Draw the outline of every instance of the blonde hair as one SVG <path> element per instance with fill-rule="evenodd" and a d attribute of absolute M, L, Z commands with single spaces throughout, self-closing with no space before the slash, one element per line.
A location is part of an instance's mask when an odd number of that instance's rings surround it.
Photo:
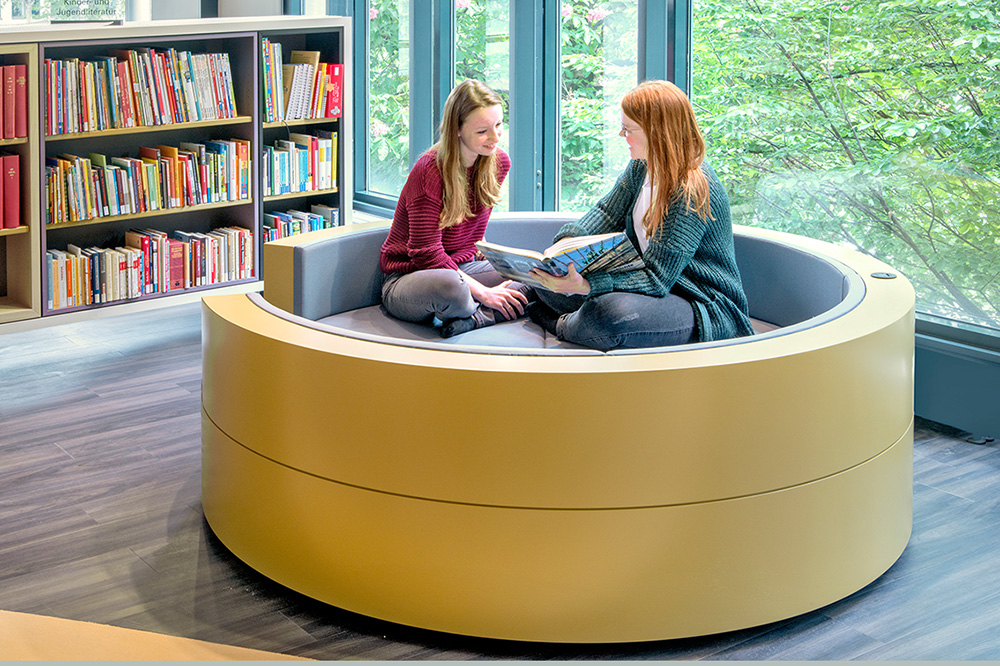
<path fill-rule="evenodd" d="M 642 83 L 624 96 L 621 105 L 623 113 L 638 124 L 646 136 L 646 160 L 650 182 L 656 189 L 656 194 L 643 219 L 643 225 L 649 237 L 653 236 L 662 224 L 665 213 L 672 202 L 681 199 L 689 211 L 693 211 L 703 220 L 714 219 L 711 212 L 708 181 L 700 167 L 704 159 L 706 147 L 691 104 L 684 92 L 670 81 L 652 80 Z"/>
<path fill-rule="evenodd" d="M 436 162 L 443 181 L 443 206 L 439 223 L 441 229 L 459 224 L 471 214 L 468 194 L 467 170 L 462 163 L 459 131 L 469 115 L 480 109 L 503 104 L 501 98 L 490 88 L 478 80 L 468 79 L 456 85 L 446 100 L 439 131 L 440 139 L 429 149 L 436 152 Z M 495 153 L 488 156 L 479 155 L 473 165 L 472 176 L 474 198 L 485 207 L 493 207 L 499 202 L 500 184 L 497 177 L 498 161 Z"/>

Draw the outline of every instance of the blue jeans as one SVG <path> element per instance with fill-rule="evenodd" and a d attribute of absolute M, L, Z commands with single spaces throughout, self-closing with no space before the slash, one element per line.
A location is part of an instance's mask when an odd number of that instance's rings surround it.
<path fill-rule="evenodd" d="M 458 271 L 450 269 L 426 269 L 404 274 L 394 273 L 385 278 L 382 288 L 382 301 L 385 308 L 393 317 L 406 321 L 431 324 L 435 316 L 442 321 L 473 316 L 479 305 L 473 298 L 467 283 Z M 473 277 L 485 286 L 490 287 L 498 285 L 506 279 L 494 270 L 488 261 L 472 261 L 459 265 L 460 270 Z"/>
<path fill-rule="evenodd" d="M 686 299 L 671 293 L 662 298 L 623 292 L 612 292 L 593 297 L 560 294 L 536 288 L 537 298 L 561 315 L 556 323 L 556 332 L 559 339 L 604 351 L 619 348 L 638 348 L 679 345 L 698 341 L 697 328 L 692 305 Z"/>

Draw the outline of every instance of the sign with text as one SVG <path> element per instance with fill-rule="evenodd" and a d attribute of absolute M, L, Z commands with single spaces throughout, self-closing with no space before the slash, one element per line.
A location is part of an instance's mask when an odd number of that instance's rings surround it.
<path fill-rule="evenodd" d="M 48 7 L 48 19 L 58 21 L 94 21 L 125 20 L 125 0 L 48 0 Z"/>

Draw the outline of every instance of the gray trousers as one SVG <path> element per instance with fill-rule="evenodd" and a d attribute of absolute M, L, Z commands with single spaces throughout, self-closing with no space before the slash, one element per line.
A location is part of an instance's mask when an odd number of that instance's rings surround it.
<path fill-rule="evenodd" d="M 389 315 L 405 321 L 432 324 L 435 318 L 443 322 L 453 319 L 471 317 L 480 306 L 473 298 L 464 277 L 457 271 L 450 269 L 426 269 L 404 274 L 394 273 L 385 278 L 382 288 L 382 303 Z M 462 263 L 458 268 L 487 287 L 497 286 L 507 279 L 494 270 L 488 261 L 481 260 Z M 490 308 L 482 308 L 492 314 Z"/>

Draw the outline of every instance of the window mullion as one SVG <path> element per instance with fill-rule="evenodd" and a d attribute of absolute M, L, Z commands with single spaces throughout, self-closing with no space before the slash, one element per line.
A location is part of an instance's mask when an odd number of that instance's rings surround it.
<path fill-rule="evenodd" d="M 544 13 L 543 0 L 513 2 L 511 6 L 510 33 L 511 37 L 510 58 L 510 107 L 508 111 L 509 147 L 512 163 L 509 181 L 510 210 L 543 210 L 542 177 L 546 170 L 543 166 L 542 132 L 543 98 L 546 94 L 554 95 L 558 92 L 546 92 L 543 87 L 544 78 L 538 64 L 543 62 L 543 43 L 541 26 Z"/>

